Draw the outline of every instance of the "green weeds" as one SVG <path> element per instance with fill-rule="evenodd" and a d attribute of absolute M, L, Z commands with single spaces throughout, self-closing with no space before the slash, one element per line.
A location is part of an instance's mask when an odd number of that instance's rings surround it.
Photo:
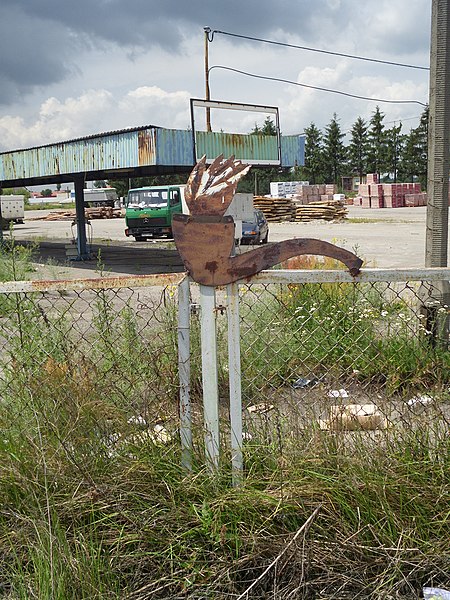
<path fill-rule="evenodd" d="M 175 291 L 170 289 L 156 299 L 140 297 L 137 305 L 128 293 L 100 292 L 85 297 L 74 292 L 54 296 L 50 304 L 42 294 L 7 294 L 0 301 L 1 372 L 0 377 L 0 595 L 8 599 L 97 600 L 237 598 L 281 552 L 317 506 L 322 506 L 314 523 L 252 592 L 252 598 L 417 598 L 423 585 L 449 586 L 449 429 L 427 419 L 421 427 L 400 427 L 378 432 L 338 433 L 320 430 L 312 421 L 294 435 L 288 434 L 294 414 L 269 416 L 259 427 L 247 425 L 252 436 L 244 444 L 245 471 L 241 488 L 232 489 L 228 439 L 223 435 L 224 455 L 217 474 L 204 466 L 201 418 L 198 320 L 192 319 L 192 391 L 194 422 L 193 473 L 183 472 L 178 439 L 177 400 L 178 395 Z M 359 382 L 371 383 L 381 377 L 385 388 L 395 391 L 448 381 L 447 353 L 427 343 L 427 335 L 410 302 L 377 287 L 323 285 L 294 286 L 275 293 L 256 289 L 244 296 L 242 356 L 246 397 L 254 401 L 264 399 L 264 385 L 280 395 L 294 373 L 320 370 L 344 377 L 356 369 Z M 18 251 L 0 266 L 10 279 L 27 274 L 27 258 Z M 226 394 L 226 345 L 219 342 L 221 396 Z M 163 442 L 152 435 L 154 423 L 162 422 L 172 436 Z"/>

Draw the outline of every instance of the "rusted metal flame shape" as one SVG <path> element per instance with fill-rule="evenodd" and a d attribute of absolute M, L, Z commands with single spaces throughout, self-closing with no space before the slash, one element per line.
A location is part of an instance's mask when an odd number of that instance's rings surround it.
<path fill-rule="evenodd" d="M 324 241 L 308 238 L 298 238 L 267 245 L 236 256 L 232 256 L 234 244 L 234 222 L 232 216 L 223 216 L 234 196 L 238 182 L 251 168 L 233 157 L 226 159 L 221 155 L 215 159 L 208 169 L 205 156 L 196 164 L 188 180 L 185 193 L 190 215 L 175 214 L 172 227 L 176 245 L 186 268 L 193 280 L 203 285 L 220 286 L 253 276 L 257 273 L 298 255 L 321 255 L 335 259 L 345 264 L 354 277 L 358 274 L 363 261 L 351 252 Z"/>

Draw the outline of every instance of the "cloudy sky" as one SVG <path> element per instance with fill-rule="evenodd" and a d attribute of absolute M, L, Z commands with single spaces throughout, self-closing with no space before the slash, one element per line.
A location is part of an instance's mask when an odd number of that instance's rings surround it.
<path fill-rule="evenodd" d="M 336 52 L 428 67 L 429 59 L 431 1 L 425 0 L 153 0 L 0 0 L 0 151 L 33 146 L 108 131 L 150 124 L 171 128 L 189 128 L 189 98 L 205 98 L 204 26 L 213 30 Z M 322 130 L 336 112 L 343 130 L 349 130 L 357 117 L 369 119 L 377 103 L 276 81 L 255 78 L 218 67 L 379 99 L 428 101 L 429 71 L 361 61 L 215 33 L 213 41 L 209 45 L 211 99 L 279 107 L 282 133 L 301 133 L 312 121 Z M 262 117 L 252 113 L 212 111 L 212 127 L 218 129 L 248 132 Z M 418 104 L 391 104 L 379 102 L 387 124 L 402 121 L 404 131 L 417 124 L 423 107 Z"/>

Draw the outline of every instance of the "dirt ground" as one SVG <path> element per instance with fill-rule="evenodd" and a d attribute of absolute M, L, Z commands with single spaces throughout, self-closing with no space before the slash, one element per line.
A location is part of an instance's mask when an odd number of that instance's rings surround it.
<path fill-rule="evenodd" d="M 113 276 L 177 272 L 183 271 L 183 265 L 172 240 L 157 240 L 138 243 L 124 236 L 125 223 L 123 218 L 93 220 L 87 232 L 91 243 L 92 260 L 79 262 L 67 260 L 64 246 L 71 241 L 74 233 L 71 220 L 49 221 L 39 220 L 49 211 L 27 211 L 24 224 L 14 226 L 13 237 L 19 242 L 36 244 L 35 263 L 36 272 L 35 279 L 68 279 L 98 277 L 101 273 Z M 394 209 L 365 209 L 349 206 L 348 220 L 338 222 L 315 221 L 307 223 L 270 223 L 269 243 L 292 238 L 302 237 L 322 239 L 353 250 L 365 260 L 365 266 L 384 268 L 419 268 L 425 265 L 426 207 Z"/>

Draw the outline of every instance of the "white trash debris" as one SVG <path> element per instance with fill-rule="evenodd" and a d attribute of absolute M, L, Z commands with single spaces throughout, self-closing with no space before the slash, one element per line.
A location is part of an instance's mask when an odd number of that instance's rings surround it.
<path fill-rule="evenodd" d="M 418 406 L 425 406 L 433 402 L 434 398 L 431 396 L 425 395 L 421 395 L 423 396 L 416 396 L 408 400 L 406 404 L 411 407 Z"/>
<path fill-rule="evenodd" d="M 344 389 L 341 389 L 337 390 L 332 390 L 329 392 L 328 393 L 328 397 L 335 398 L 348 398 L 349 396 L 348 392 Z"/>
<path fill-rule="evenodd" d="M 150 439 L 156 444 L 160 443 L 164 444 L 168 443 L 172 440 L 172 436 L 162 424 L 156 424 L 153 428 L 153 433 L 149 433 Z"/>
<path fill-rule="evenodd" d="M 128 424 L 137 425 L 142 427 L 146 427 L 147 423 L 145 419 L 140 415 L 134 415 L 129 418 L 127 422 Z"/>
<path fill-rule="evenodd" d="M 330 407 L 328 419 L 319 421 L 319 425 L 321 429 L 333 431 L 341 431 L 374 430 L 385 429 L 387 425 L 386 419 L 375 404 L 350 404 L 346 405 L 335 405 Z"/>
<path fill-rule="evenodd" d="M 247 411 L 250 413 L 255 413 L 264 414 L 275 408 L 276 407 L 272 404 L 261 403 L 259 404 L 251 405 L 247 407 Z"/>
<path fill-rule="evenodd" d="M 423 587 L 424 600 L 450 600 L 450 591 L 443 589 L 439 588 Z"/>

